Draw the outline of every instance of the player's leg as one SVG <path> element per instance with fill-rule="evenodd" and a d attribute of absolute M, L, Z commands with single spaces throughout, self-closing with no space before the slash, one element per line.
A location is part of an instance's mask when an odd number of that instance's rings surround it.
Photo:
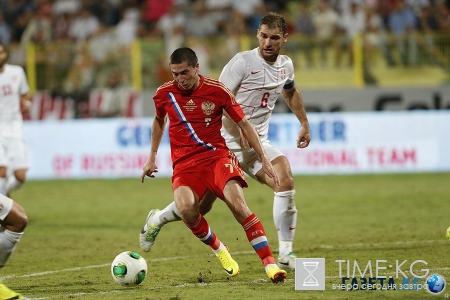
<path fill-rule="evenodd" d="M 0 213 L 0 223 L 3 229 L 0 233 L 0 268 L 3 268 L 13 252 L 14 252 L 16 245 L 20 240 L 27 225 L 28 221 L 27 215 L 22 207 L 11 199 L 3 195 L 0 195 L 0 204 L 4 207 Z M 0 299 L 22 299 L 22 296 L 6 287 L 1 281 L 0 283 Z"/>
<path fill-rule="evenodd" d="M 246 173 L 258 181 L 271 187 L 274 191 L 273 214 L 273 218 L 278 237 L 279 247 L 279 264 L 284 267 L 295 268 L 295 260 L 296 256 L 293 252 L 293 244 L 298 211 L 297 212 L 294 196 L 295 192 L 294 183 L 290 166 L 288 161 L 281 151 L 271 145 L 267 142 L 263 142 L 263 146 L 277 173 L 280 181 L 280 186 L 275 185 L 272 179 L 267 176 L 262 169 L 262 164 L 254 149 L 246 149 L 236 154 Z"/>
<path fill-rule="evenodd" d="M 13 170 L 12 174 L 7 177 L 5 186 L 7 195 L 9 195 L 11 191 L 18 188 L 25 182 L 26 178 L 27 167 L 22 169 Z"/>
<path fill-rule="evenodd" d="M 0 195 L 6 195 L 6 185 L 7 167 L 6 148 L 6 142 L 0 135 Z"/>
<path fill-rule="evenodd" d="M 238 275 L 239 271 L 239 267 L 236 261 L 232 258 L 224 244 L 218 239 L 210 227 L 206 219 L 200 214 L 199 207 L 199 202 L 197 194 L 202 196 L 207 190 L 201 191 L 203 188 L 197 189 L 198 193 L 194 192 L 191 187 L 182 185 L 175 189 L 174 194 L 174 198 L 179 212 L 184 223 L 200 241 L 209 246 L 218 258 L 227 274 L 231 277 Z"/>
<path fill-rule="evenodd" d="M 7 196 L 13 190 L 18 188 L 25 182 L 27 169 L 28 169 L 28 162 L 26 152 L 25 140 L 24 137 L 16 137 L 8 139 L 7 161 L 8 169 L 5 186 Z"/>
<path fill-rule="evenodd" d="M 273 215 L 274 224 L 277 230 L 279 245 L 279 258 L 278 263 L 282 266 L 291 268 L 295 268 L 295 260 L 296 256 L 293 252 L 293 243 L 294 239 L 298 213 L 294 197 L 295 192 L 293 179 L 289 163 L 285 156 L 279 156 L 271 161 L 278 175 L 281 185 L 279 186 L 275 185 L 272 179 L 267 176 L 261 169 L 256 175 L 259 180 L 269 186 L 274 190 Z"/>
<path fill-rule="evenodd" d="M 6 166 L 0 166 L 0 195 L 6 195 L 6 175 L 7 171 Z M 1 159 L 1 152 L 0 154 L 0 161 Z"/>
<path fill-rule="evenodd" d="M 177 221 L 181 221 L 181 216 L 176 206 L 174 201 L 162 209 L 152 209 L 148 214 L 146 221 L 141 230 L 139 237 L 140 245 L 142 250 L 146 252 L 150 251 L 155 242 L 155 240 L 163 226 L 171 222 Z M 200 203 L 199 208 L 201 214 L 204 215 L 211 210 L 213 204 L 216 198 L 215 194 L 209 191 L 208 191 L 203 198 Z"/>
<path fill-rule="evenodd" d="M 249 209 L 245 200 L 242 186 L 237 180 L 229 180 L 226 184 L 223 190 L 224 201 L 232 212 L 237 221 L 241 224 L 244 229 L 248 240 L 263 263 L 267 276 L 275 283 L 284 282 L 287 273 L 283 270 L 280 270 L 275 261 L 267 239 L 263 225 L 256 215 Z"/>

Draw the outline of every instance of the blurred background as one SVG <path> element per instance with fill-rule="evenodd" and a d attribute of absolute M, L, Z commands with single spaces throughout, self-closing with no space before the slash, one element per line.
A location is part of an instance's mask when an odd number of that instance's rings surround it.
<path fill-rule="evenodd" d="M 434 98 L 443 96 L 441 90 L 435 88 L 450 84 L 450 0 L 277 0 L 165 0 L 0 0 L 0 39 L 11 48 L 10 63 L 22 65 L 26 71 L 31 89 L 35 94 L 34 109 L 28 118 L 35 119 L 58 118 L 84 118 L 114 116 L 130 117 L 151 115 L 151 96 L 158 86 L 172 77 L 168 69 L 168 56 L 176 47 L 191 46 L 199 55 L 201 72 L 216 79 L 226 62 L 238 51 L 251 49 L 257 46 L 256 32 L 260 18 L 269 11 L 276 11 L 284 15 L 289 23 L 289 38 L 282 51 L 293 59 L 296 70 L 296 83 L 307 96 L 305 101 L 310 111 L 372 110 L 382 92 L 370 96 L 367 103 L 359 103 L 365 99 L 355 100 L 352 91 L 368 88 L 379 88 L 384 91 L 402 87 L 400 98 L 405 103 L 409 101 L 407 91 L 411 88 L 421 87 L 428 91 L 416 108 L 447 108 L 450 104 Z M 308 91 L 339 89 L 338 93 L 330 92 L 340 99 L 327 105 L 317 103 L 316 97 L 331 98 L 324 94 L 309 96 Z M 112 98 L 111 91 L 122 100 L 101 105 L 103 98 Z M 281 100 L 275 112 L 287 112 L 284 104 Z M 350 97 L 350 105 L 341 102 Z"/>
<path fill-rule="evenodd" d="M 49 131 L 63 123 L 47 123 L 43 121 L 93 120 L 118 119 L 123 123 L 108 126 L 117 152 L 125 155 L 122 148 L 137 145 L 143 157 L 136 158 L 133 176 L 138 173 L 148 150 L 150 122 L 140 123 L 139 118 L 152 117 L 154 112 L 152 97 L 157 87 L 172 77 L 168 67 L 168 57 L 174 49 L 184 45 L 193 48 L 199 57 L 201 73 L 217 79 L 226 62 L 238 52 L 257 47 L 256 33 L 260 18 L 271 10 L 283 14 L 288 22 L 288 40 L 281 53 L 291 56 L 296 71 L 295 81 L 303 96 L 313 131 L 313 142 L 307 153 L 324 146 L 336 149 L 336 144 L 319 144 L 327 142 L 349 141 L 348 132 L 355 132 L 354 140 L 362 140 L 357 131 L 377 133 L 374 128 L 391 134 L 391 139 L 398 142 L 408 134 L 414 138 L 420 134 L 430 141 L 424 149 L 410 141 L 392 146 L 413 159 L 413 165 L 389 170 L 450 170 L 450 163 L 445 153 L 450 145 L 441 146 L 441 142 L 448 137 L 447 114 L 427 117 L 434 125 L 417 125 L 424 119 L 409 119 L 408 115 L 394 116 L 376 125 L 367 112 L 394 111 L 401 112 L 422 111 L 447 112 L 450 107 L 450 0 L 174 0 L 0 0 L 0 39 L 10 50 L 9 62 L 23 66 L 34 96 L 30 113 L 25 116 L 28 134 L 36 128 L 47 128 L 44 133 L 37 132 L 32 134 L 51 136 L 49 145 L 37 152 L 42 143 L 32 135 L 28 137 L 31 164 L 35 164 L 43 154 L 53 153 L 48 158 L 49 177 L 71 176 L 59 170 L 64 161 L 75 161 L 63 146 L 59 151 L 57 133 Z M 286 125 L 272 125 L 271 137 L 273 141 L 284 140 L 286 151 L 292 146 L 288 140 L 296 137 Z M 273 111 L 297 131 L 298 121 L 287 121 L 291 113 L 282 99 Z M 368 145 L 358 145 L 368 161 L 381 155 Z M 358 112 L 352 117 L 370 120 L 367 125 L 340 118 L 346 112 Z M 124 159 L 103 157 L 101 164 L 123 164 Z M 342 170 L 336 159 L 321 158 L 336 170 Z M 32 165 L 30 177 L 42 177 L 37 169 Z M 90 126 L 79 138 L 86 140 L 94 125 Z M 344 155 L 336 150 L 332 153 L 312 154 L 329 156 Z M 418 127 L 419 133 L 412 131 L 408 121 Z M 392 121 L 392 128 L 382 128 L 383 124 Z M 67 140 L 67 133 L 61 132 L 61 141 Z M 302 172 L 304 164 L 299 164 L 296 173 Z M 353 172 L 361 170 L 360 165 L 354 165 Z M 86 161 L 81 158 L 76 164 L 82 166 Z M 396 159 L 397 152 L 387 151 Z M 323 113 L 335 113 L 331 118 Z M 368 136 L 367 140 L 374 140 L 376 136 Z M 102 139 L 108 129 L 103 129 Z M 344 146 L 351 150 L 351 143 Z M 310 166 L 314 170 L 314 158 Z M 293 154 L 292 161 L 299 158 Z"/>

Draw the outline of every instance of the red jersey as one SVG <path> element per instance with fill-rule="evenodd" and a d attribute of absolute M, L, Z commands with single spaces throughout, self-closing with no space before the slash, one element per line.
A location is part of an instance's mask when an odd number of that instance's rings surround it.
<path fill-rule="evenodd" d="M 171 149 L 171 155 L 174 169 L 176 164 L 181 162 L 196 161 L 206 158 L 211 158 L 211 154 L 218 149 L 224 149 L 228 150 L 224 138 L 220 135 L 220 130 L 222 126 L 222 118 L 224 109 L 235 122 L 239 122 L 244 118 L 244 114 L 231 91 L 223 84 L 217 80 L 206 77 L 200 75 L 200 80 L 199 85 L 195 90 L 187 91 L 179 87 L 176 81 L 169 81 L 159 87 L 153 99 L 155 103 L 156 111 L 156 116 L 163 118 L 167 113 L 169 120 L 169 134 Z"/>

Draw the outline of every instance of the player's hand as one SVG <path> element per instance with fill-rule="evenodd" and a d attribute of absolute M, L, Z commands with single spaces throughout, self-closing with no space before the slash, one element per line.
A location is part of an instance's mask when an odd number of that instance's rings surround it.
<path fill-rule="evenodd" d="M 311 140 L 311 135 L 309 129 L 302 126 L 300 129 L 297 141 L 297 147 L 300 148 L 306 148 L 309 144 Z"/>
<path fill-rule="evenodd" d="M 268 156 L 265 156 L 261 159 L 262 163 L 262 168 L 266 175 L 273 179 L 274 183 L 278 186 L 280 186 L 280 183 L 278 175 L 270 161 L 267 157 Z"/>
<path fill-rule="evenodd" d="M 31 101 L 29 100 L 24 100 L 20 101 L 20 109 L 23 114 L 25 114 L 29 113 L 29 112 L 31 105 Z"/>
<path fill-rule="evenodd" d="M 143 171 L 141 177 L 141 181 L 143 184 L 145 177 L 146 176 L 147 176 L 151 178 L 155 178 L 154 172 L 155 173 L 159 172 L 158 171 L 158 169 L 154 162 L 150 161 L 150 159 L 144 164 L 143 169 Z"/>

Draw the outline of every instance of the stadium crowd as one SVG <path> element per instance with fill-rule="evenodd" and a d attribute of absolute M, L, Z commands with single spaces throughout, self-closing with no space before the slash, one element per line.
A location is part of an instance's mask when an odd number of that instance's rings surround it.
<path fill-rule="evenodd" d="M 427 62 L 448 69 L 450 65 L 449 58 L 445 54 L 449 45 L 448 36 L 450 29 L 450 0 L 234 0 L 18 0 L 12 1 L 0 0 L 0 41 L 19 51 L 11 51 L 10 63 L 25 66 L 26 47 L 31 41 L 36 46 L 36 89 L 50 91 L 53 98 L 68 96 L 83 105 L 92 97 L 91 90 L 102 89 L 100 98 L 112 98 L 97 106 L 102 107 L 108 102 L 112 108 L 105 108 L 103 113 L 89 113 L 98 116 L 131 115 L 123 111 L 129 104 L 117 103 L 116 99 L 123 98 L 123 89 L 128 90 L 133 86 L 131 77 L 129 51 L 133 41 L 140 39 L 147 42 L 141 45 L 146 54 L 142 59 L 143 88 L 153 88 L 170 79 L 172 75 L 167 70 L 167 59 L 174 49 L 184 46 L 191 47 L 197 53 L 204 76 L 213 76 L 210 67 L 220 70 L 228 59 L 241 50 L 242 35 L 255 35 L 261 17 L 269 11 L 280 12 L 286 19 L 291 40 L 284 49 L 290 53 L 296 53 L 294 63 L 299 70 L 311 68 L 348 68 L 353 66 L 352 40 L 357 35 L 363 36 L 365 67 L 368 75 L 377 52 L 381 53 L 387 66 L 417 66 L 421 57 L 426 57 Z M 113 87 L 109 87 L 111 74 L 118 74 L 119 81 Z M 440 49 L 438 38 L 441 32 L 446 37 L 444 50 Z M 366 75 L 366 84 L 376 84 L 376 79 Z M 117 113 L 117 107 L 123 107 L 121 112 Z"/>
<path fill-rule="evenodd" d="M 282 13 L 290 24 L 289 31 L 307 35 L 314 35 L 319 38 L 326 38 L 340 30 L 352 34 L 363 31 L 371 32 L 380 29 L 385 29 L 397 33 L 406 30 L 450 31 L 450 0 L 290 0 L 168 0 L 164 1 L 156 0 L 18 0 L 14 1 L 0 0 L 0 39 L 2 43 L 25 43 L 32 41 L 37 43 L 65 39 L 80 41 L 87 39 L 106 29 L 113 30 L 117 40 L 125 44 L 137 37 L 160 36 L 174 44 L 182 42 L 186 34 L 201 37 L 225 34 L 254 33 L 261 16 L 270 10 Z"/>

